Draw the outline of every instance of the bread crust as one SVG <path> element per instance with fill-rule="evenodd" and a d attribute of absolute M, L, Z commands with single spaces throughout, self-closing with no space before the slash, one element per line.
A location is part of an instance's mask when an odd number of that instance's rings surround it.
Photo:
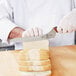
<path fill-rule="evenodd" d="M 40 72 L 47 71 L 51 70 L 51 65 L 46 65 L 44 66 L 20 66 L 19 69 L 20 71 L 27 72 Z"/>
<path fill-rule="evenodd" d="M 46 71 L 42 72 L 20 72 L 21 74 L 21 76 L 51 76 L 51 71 Z"/>

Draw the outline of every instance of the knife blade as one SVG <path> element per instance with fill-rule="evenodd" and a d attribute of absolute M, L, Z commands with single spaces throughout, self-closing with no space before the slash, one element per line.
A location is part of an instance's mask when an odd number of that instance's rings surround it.
<path fill-rule="evenodd" d="M 55 37 L 56 33 L 56 32 L 53 28 L 49 33 L 45 34 L 45 35 L 33 37 L 27 37 L 19 38 L 15 38 L 10 40 L 10 43 L 15 42 L 13 43 L 25 42 L 35 41 L 48 39 L 53 38 Z"/>

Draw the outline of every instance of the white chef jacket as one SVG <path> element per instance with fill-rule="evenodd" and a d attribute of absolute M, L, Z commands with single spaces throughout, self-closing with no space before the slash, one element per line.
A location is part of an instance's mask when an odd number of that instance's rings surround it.
<path fill-rule="evenodd" d="M 75 7 L 76 0 L 75 1 L 73 0 L 0 0 L 0 39 L 4 40 L 2 41 L 7 41 L 8 36 L 9 34 L 12 29 L 18 26 L 23 28 L 26 29 L 30 28 L 31 27 L 37 26 L 43 29 L 43 33 L 45 33 L 49 32 L 51 27 L 58 26 L 60 20 L 71 11 L 72 11 L 73 6 Z M 57 33 L 55 38 L 51 39 L 50 40 L 50 45 L 53 46 L 69 45 L 75 44 L 74 43 L 74 33 L 62 34 Z"/>

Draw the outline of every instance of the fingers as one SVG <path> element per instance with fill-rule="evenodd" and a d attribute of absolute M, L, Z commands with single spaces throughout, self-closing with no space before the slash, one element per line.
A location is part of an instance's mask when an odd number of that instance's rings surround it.
<path fill-rule="evenodd" d="M 34 37 L 35 36 L 39 36 L 43 35 L 43 33 L 42 29 L 38 28 L 33 28 Z"/>
<path fill-rule="evenodd" d="M 33 36 L 39 36 L 39 30 L 41 29 L 36 28 L 32 28 L 33 32 Z"/>
<path fill-rule="evenodd" d="M 58 33 L 62 33 L 63 31 L 64 30 L 60 27 L 57 27 L 57 29 Z"/>
<path fill-rule="evenodd" d="M 36 27 L 34 28 L 29 29 L 24 32 L 23 33 L 22 37 L 30 37 L 35 36 L 33 37 L 38 36 L 44 35 L 43 34 L 43 33 L 42 29 Z"/>
<path fill-rule="evenodd" d="M 26 31 L 25 30 L 22 34 L 22 37 L 29 37 L 31 35 Z"/>
<path fill-rule="evenodd" d="M 58 32 L 61 33 L 70 33 L 74 31 L 75 31 L 75 26 L 76 28 L 75 24 L 76 25 L 74 21 L 75 21 L 73 14 L 71 15 L 72 14 L 65 16 L 60 20 L 59 25 L 57 29 Z"/>
<path fill-rule="evenodd" d="M 73 27 L 69 26 L 68 27 L 66 26 L 58 26 L 57 29 L 58 33 L 70 33 L 74 31 Z"/>

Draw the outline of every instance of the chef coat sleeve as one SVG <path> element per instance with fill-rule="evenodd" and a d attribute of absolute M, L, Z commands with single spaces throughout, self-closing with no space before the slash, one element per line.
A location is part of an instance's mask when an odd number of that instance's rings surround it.
<path fill-rule="evenodd" d="M 76 10 L 76 0 L 73 0 L 74 7 Z"/>
<path fill-rule="evenodd" d="M 6 42 L 8 38 L 8 36 L 11 30 L 17 26 L 17 25 L 13 23 L 12 19 L 12 15 L 13 9 L 9 4 L 7 0 L 0 0 L 0 39 L 4 42 Z"/>

